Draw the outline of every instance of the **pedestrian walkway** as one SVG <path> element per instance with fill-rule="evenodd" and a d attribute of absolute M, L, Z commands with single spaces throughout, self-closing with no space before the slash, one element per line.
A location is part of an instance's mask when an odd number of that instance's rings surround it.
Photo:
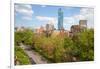
<path fill-rule="evenodd" d="M 35 63 L 38 64 L 46 64 L 47 62 L 47 60 L 41 56 L 41 55 L 30 48 L 30 46 L 26 46 L 22 44 L 21 45 L 20 47 L 25 51 L 25 52 L 29 57 L 32 63 L 35 64 Z"/>

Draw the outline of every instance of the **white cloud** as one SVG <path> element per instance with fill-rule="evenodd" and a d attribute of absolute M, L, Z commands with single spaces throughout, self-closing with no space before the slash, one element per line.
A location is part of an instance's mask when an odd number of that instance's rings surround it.
<path fill-rule="evenodd" d="M 74 17 L 80 19 L 87 19 L 92 17 L 93 19 L 94 10 L 90 8 L 83 8 L 80 10 L 80 14 L 79 15 L 75 15 Z"/>
<path fill-rule="evenodd" d="M 67 24 L 74 23 L 74 20 L 76 20 L 72 17 L 64 17 L 64 23 L 69 23 Z"/>
<path fill-rule="evenodd" d="M 78 15 L 73 16 L 73 18 L 80 20 L 83 20 L 87 18 L 83 15 L 80 14 Z"/>
<path fill-rule="evenodd" d="M 36 16 L 37 19 L 41 21 L 48 20 L 53 20 L 55 18 L 51 17 L 41 16 Z"/>
<path fill-rule="evenodd" d="M 64 21 L 63 24 L 65 29 L 70 30 L 70 27 L 75 24 L 77 23 L 74 17 L 64 17 Z"/>
<path fill-rule="evenodd" d="M 54 17 L 41 16 L 36 16 L 36 20 L 37 19 L 41 21 L 46 21 L 56 23 L 58 22 L 58 18 Z M 64 23 L 69 23 L 67 24 L 74 23 L 74 20 L 76 20 L 72 17 L 64 17 Z"/>
<path fill-rule="evenodd" d="M 88 27 L 93 27 L 94 23 L 93 24 L 94 20 L 94 10 L 91 8 L 83 8 L 80 10 L 80 14 L 79 15 L 75 15 L 74 17 L 75 19 L 79 19 L 79 20 L 83 19 L 87 20 L 87 23 Z"/>
<path fill-rule="evenodd" d="M 41 7 L 46 7 L 46 5 L 41 5 Z"/>
<path fill-rule="evenodd" d="M 32 20 L 32 17 L 28 17 L 24 16 L 21 18 L 24 20 Z"/>
<path fill-rule="evenodd" d="M 20 14 L 24 17 L 21 18 L 25 18 L 29 20 L 30 17 L 31 19 L 34 12 L 32 9 L 32 6 L 30 5 L 25 5 L 27 4 L 21 5 L 23 4 L 18 4 L 16 5 L 15 6 L 15 11 L 16 13 L 15 14 L 19 13 Z"/>
<path fill-rule="evenodd" d="M 46 21 L 50 22 L 54 24 L 57 23 L 57 18 L 53 17 L 40 16 L 36 16 L 36 20 L 37 19 L 41 21 Z"/>
<path fill-rule="evenodd" d="M 82 8 L 80 11 L 80 13 L 84 15 L 85 14 L 93 14 L 94 11 L 93 8 Z"/>
<path fill-rule="evenodd" d="M 79 20 L 87 20 L 87 24 L 90 29 L 92 26 L 92 29 L 94 25 L 93 21 L 94 23 L 94 10 L 91 8 L 82 8 L 80 11 L 80 13 L 76 15 L 68 17 L 64 17 L 64 26 L 68 28 L 66 29 L 70 29 L 70 27 L 67 27 L 75 24 L 79 24 Z"/>
<path fill-rule="evenodd" d="M 26 15 L 30 16 L 34 13 L 32 9 L 31 5 L 21 5 L 17 4 L 19 5 L 15 5 L 15 11 L 24 15 Z"/>

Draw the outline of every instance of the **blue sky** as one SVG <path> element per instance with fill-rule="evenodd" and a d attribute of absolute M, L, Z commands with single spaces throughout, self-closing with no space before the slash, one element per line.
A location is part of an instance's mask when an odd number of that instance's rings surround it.
<path fill-rule="evenodd" d="M 66 30 L 70 30 L 70 27 L 75 24 L 79 24 L 79 20 L 84 19 L 86 19 L 88 22 L 88 27 L 91 27 L 89 28 L 93 27 L 93 15 L 94 17 L 93 12 L 94 14 L 93 8 L 76 7 L 61 6 L 57 6 L 43 5 L 42 5 L 26 4 L 15 4 L 15 27 L 22 27 L 20 26 L 35 28 L 39 28 L 40 26 L 44 26 L 44 28 L 47 23 L 51 23 L 55 25 L 54 26 L 57 30 L 58 16 L 58 9 L 61 8 L 62 8 L 62 10 L 64 14 L 63 13 L 64 19 L 63 18 L 64 22 L 64 24 L 63 22 L 64 27 Z"/>

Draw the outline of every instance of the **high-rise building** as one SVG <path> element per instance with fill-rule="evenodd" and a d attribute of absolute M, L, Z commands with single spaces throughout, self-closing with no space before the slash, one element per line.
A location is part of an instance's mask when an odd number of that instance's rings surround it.
<path fill-rule="evenodd" d="M 83 27 L 87 28 L 87 20 L 80 20 L 79 23 L 80 26 Z"/>
<path fill-rule="evenodd" d="M 49 30 L 50 25 L 48 24 L 46 24 L 46 31 L 50 31 Z"/>
<path fill-rule="evenodd" d="M 87 28 L 87 20 L 81 20 L 80 19 L 79 24 L 81 31 L 85 31 Z"/>
<path fill-rule="evenodd" d="M 54 29 L 54 25 L 52 24 L 46 24 L 46 31 L 53 31 Z"/>
<path fill-rule="evenodd" d="M 54 25 L 52 24 L 46 24 L 46 35 L 47 37 L 51 36 L 52 32 L 54 31 Z"/>
<path fill-rule="evenodd" d="M 63 12 L 61 8 L 59 8 L 58 11 L 58 30 L 64 29 L 63 28 Z"/>
<path fill-rule="evenodd" d="M 18 31 L 16 32 L 20 31 L 21 31 L 21 32 L 25 30 L 26 28 L 22 26 L 23 27 L 15 27 L 15 31 Z"/>

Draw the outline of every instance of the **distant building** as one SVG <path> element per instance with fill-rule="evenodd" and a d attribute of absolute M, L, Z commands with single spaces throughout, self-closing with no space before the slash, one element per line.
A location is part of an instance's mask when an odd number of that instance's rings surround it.
<path fill-rule="evenodd" d="M 26 29 L 23 27 L 15 27 L 15 31 L 18 31 L 16 32 L 20 31 L 24 31 Z"/>
<path fill-rule="evenodd" d="M 46 24 L 46 32 L 45 32 L 47 37 L 51 35 L 54 30 L 54 25 L 52 24 Z"/>
<path fill-rule="evenodd" d="M 81 20 L 80 19 L 79 24 L 81 31 L 85 31 L 87 28 L 87 20 Z"/>
<path fill-rule="evenodd" d="M 37 34 L 41 34 L 45 32 L 43 31 L 45 31 L 43 26 L 39 27 L 41 28 L 34 29 L 36 30 L 34 32 Z"/>
<path fill-rule="evenodd" d="M 52 24 L 46 24 L 46 31 L 53 31 L 54 29 L 54 25 Z"/>
<path fill-rule="evenodd" d="M 75 34 L 81 31 L 80 28 L 80 26 L 78 25 L 72 25 L 71 28 L 71 33 Z"/>
<path fill-rule="evenodd" d="M 87 20 L 80 20 L 79 23 L 79 25 L 72 25 L 71 27 L 70 36 L 76 35 L 77 33 L 85 31 L 87 27 Z"/>
<path fill-rule="evenodd" d="M 64 29 L 63 28 L 63 12 L 61 8 L 59 8 L 58 11 L 58 30 Z"/>
<path fill-rule="evenodd" d="M 50 25 L 48 24 L 46 24 L 46 31 L 49 31 L 50 29 Z"/>
<path fill-rule="evenodd" d="M 16 27 L 15 26 L 14 31 L 17 31 L 18 27 Z"/>
<path fill-rule="evenodd" d="M 44 31 L 44 27 L 42 25 L 39 30 L 39 32 L 41 35 Z"/>
<path fill-rule="evenodd" d="M 80 20 L 79 23 L 80 26 L 83 27 L 87 28 L 87 20 Z"/>

